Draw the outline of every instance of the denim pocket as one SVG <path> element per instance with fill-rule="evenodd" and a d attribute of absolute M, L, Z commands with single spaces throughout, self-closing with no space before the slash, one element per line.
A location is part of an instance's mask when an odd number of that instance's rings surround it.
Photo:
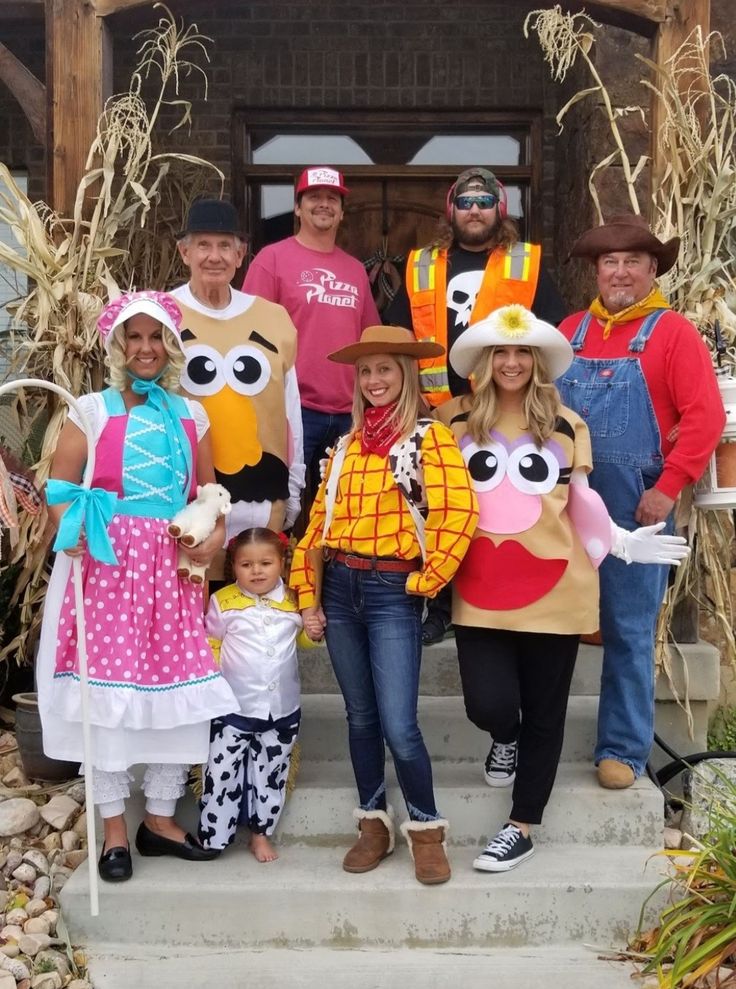
<path fill-rule="evenodd" d="M 408 574 L 404 572 L 381 571 L 377 570 L 374 573 L 378 583 L 386 587 L 390 587 L 396 589 L 405 589 Z"/>
<path fill-rule="evenodd" d="M 629 408 L 630 390 L 628 381 L 586 381 L 565 377 L 561 380 L 560 391 L 563 403 L 579 414 L 586 424 L 592 437 L 608 438 L 621 436 L 626 432 L 629 421 Z"/>

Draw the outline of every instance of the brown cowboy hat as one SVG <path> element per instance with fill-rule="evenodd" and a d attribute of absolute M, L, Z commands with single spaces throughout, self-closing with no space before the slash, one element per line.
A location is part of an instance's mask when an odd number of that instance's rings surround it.
<path fill-rule="evenodd" d="M 656 257 L 658 262 L 657 274 L 662 275 L 671 269 L 676 260 L 680 244 L 680 237 L 675 237 L 663 243 L 652 232 L 647 222 L 642 216 L 631 213 L 623 213 L 614 216 L 602 225 L 593 228 L 585 232 L 575 243 L 570 252 L 570 257 L 587 257 L 594 262 L 601 254 L 620 251 L 644 251 Z"/>
<path fill-rule="evenodd" d="M 362 357 L 379 354 L 404 354 L 416 359 L 439 356 L 445 352 L 444 347 L 437 343 L 417 341 L 410 329 L 389 325 L 367 326 L 363 331 L 359 342 L 350 345 L 328 355 L 329 360 L 344 364 L 352 364 Z"/>

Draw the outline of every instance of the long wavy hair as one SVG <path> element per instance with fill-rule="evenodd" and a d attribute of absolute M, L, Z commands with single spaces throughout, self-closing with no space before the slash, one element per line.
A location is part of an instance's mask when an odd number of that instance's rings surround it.
<path fill-rule="evenodd" d="M 533 362 L 531 378 L 524 396 L 522 409 L 528 430 L 539 448 L 553 434 L 561 406 L 560 396 L 549 374 L 543 352 L 538 347 L 530 347 Z M 497 348 L 489 347 L 483 350 L 479 362 L 480 370 L 476 376 L 475 387 L 467 423 L 468 432 L 476 443 L 486 443 L 492 431 L 502 414 L 498 401 L 496 385 L 493 380 L 493 356 Z"/>
<path fill-rule="evenodd" d="M 392 421 L 402 441 L 413 430 L 418 418 L 429 413 L 421 395 L 419 384 L 418 362 L 408 355 L 386 353 L 397 362 L 401 370 L 403 379 L 402 386 Z M 356 372 L 353 401 L 351 434 L 363 428 L 365 408 L 370 404 L 363 397 L 360 387 L 358 368 L 359 360 L 356 364 Z"/>
<path fill-rule="evenodd" d="M 125 349 L 125 328 L 126 322 L 113 329 L 105 362 L 109 369 L 109 383 L 111 387 L 121 392 L 130 386 L 132 380 L 127 368 Z M 185 364 L 185 356 L 177 338 L 169 328 L 161 324 L 163 347 L 169 359 L 159 382 L 162 388 L 174 392 L 179 392 L 181 375 Z"/>

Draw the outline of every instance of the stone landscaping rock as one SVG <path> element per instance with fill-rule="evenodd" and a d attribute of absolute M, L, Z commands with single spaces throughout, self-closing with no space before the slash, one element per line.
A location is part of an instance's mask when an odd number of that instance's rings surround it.
<path fill-rule="evenodd" d="M 34 802 L 26 798 L 10 798 L 0 803 L 0 837 L 15 835 L 26 831 L 37 823 L 39 819 L 39 810 Z"/>
<path fill-rule="evenodd" d="M 6 788 L 22 789 L 23 796 L 0 798 L 0 989 L 93 989 L 84 978 L 86 959 L 83 952 L 74 951 L 74 964 L 56 946 L 64 944 L 56 937 L 59 918 L 57 895 L 75 867 L 87 858 L 83 782 L 72 782 L 62 794 L 57 786 L 29 785 L 21 766 L 12 734 L 0 732 L 0 779 Z M 28 799 L 29 790 L 34 793 L 34 800 Z M 47 796 L 47 789 L 53 789 L 53 795 Z"/>
<path fill-rule="evenodd" d="M 682 841 L 682 832 L 678 829 L 671 827 L 664 827 L 664 847 L 667 849 L 679 849 Z"/>
<path fill-rule="evenodd" d="M 64 794 L 55 794 L 40 811 L 41 818 L 58 831 L 66 831 L 70 825 L 81 809 L 79 804 Z"/>

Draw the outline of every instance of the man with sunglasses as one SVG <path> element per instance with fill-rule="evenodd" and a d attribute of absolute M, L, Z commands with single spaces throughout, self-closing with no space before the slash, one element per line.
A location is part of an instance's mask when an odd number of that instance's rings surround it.
<path fill-rule="evenodd" d="M 566 309 L 551 278 L 542 264 L 540 245 L 521 242 L 517 223 L 506 215 L 506 193 L 492 172 L 482 166 L 465 169 L 450 188 L 447 198 L 447 217 L 441 221 L 435 240 L 431 245 L 409 252 L 404 282 L 384 314 L 384 322 L 413 328 L 416 338 L 434 340 L 446 347 L 444 356 L 420 361 L 420 379 L 423 394 L 428 404 L 435 407 L 452 398 L 470 391 L 469 381 L 458 376 L 449 365 L 446 355 L 463 331 L 498 308 L 515 302 L 531 309 L 538 318 L 556 325 L 566 316 Z M 430 602 L 423 626 L 423 642 L 428 645 L 441 640 L 450 628 L 451 599 L 448 590 Z"/>

